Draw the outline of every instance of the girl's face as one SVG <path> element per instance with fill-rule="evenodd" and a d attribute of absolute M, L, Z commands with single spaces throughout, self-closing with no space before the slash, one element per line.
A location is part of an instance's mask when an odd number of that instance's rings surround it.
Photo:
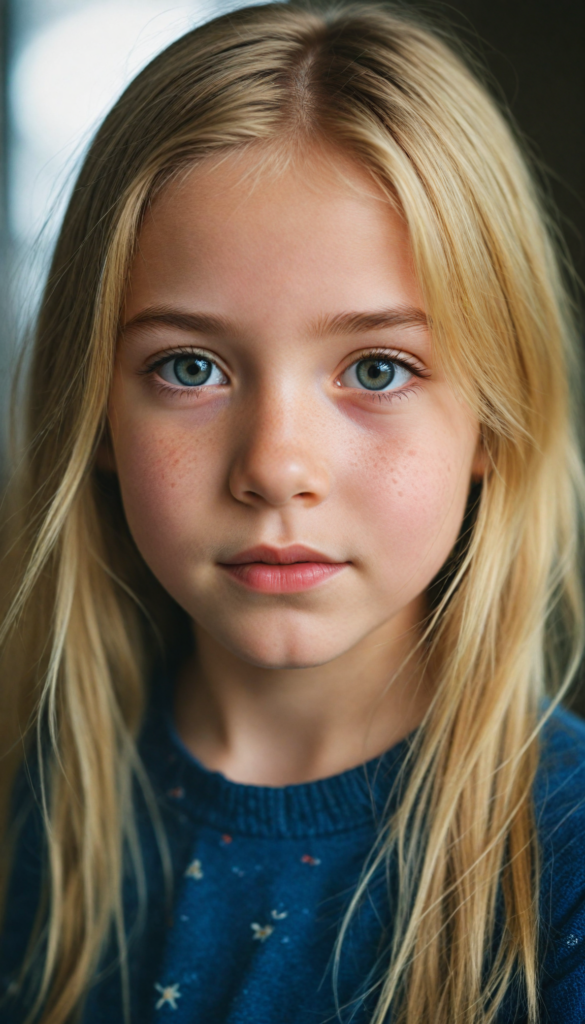
<path fill-rule="evenodd" d="M 155 200 L 144 224 L 131 276 L 109 410 L 115 462 L 129 526 L 140 552 L 160 582 L 203 630 L 244 660 L 263 667 L 303 667 L 327 663 L 363 642 L 387 642 L 416 625 L 424 611 L 424 591 L 446 559 L 459 533 L 472 475 L 481 472 L 477 422 L 433 364 L 431 341 L 404 223 L 362 169 L 343 156 L 307 158 L 277 175 L 243 176 L 259 159 L 255 151 L 195 170 Z"/>

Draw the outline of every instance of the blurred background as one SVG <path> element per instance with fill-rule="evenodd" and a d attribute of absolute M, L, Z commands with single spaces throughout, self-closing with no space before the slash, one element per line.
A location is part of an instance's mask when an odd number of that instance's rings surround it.
<path fill-rule="evenodd" d="M 0 380 L 0 453 L 6 432 L 9 381 L 23 328 L 33 312 L 61 214 L 85 148 L 97 124 L 131 78 L 162 48 L 191 27 L 243 4 L 233 0 L 0 0 Z M 403 6 L 415 7 L 446 20 L 488 67 L 495 95 L 506 102 L 548 182 L 549 191 L 559 211 L 561 231 L 581 278 L 585 276 L 585 9 L 584 0 L 436 0 L 403 0 Z"/>
<path fill-rule="evenodd" d="M 161 49 L 192 27 L 240 4 L 233 0 L 59 0 L 2 0 L 2 38 L 1 59 L 3 123 L 2 137 L 1 296 L 3 315 L 0 325 L 3 383 L 10 375 L 20 337 L 34 310 L 62 214 L 82 157 L 97 125 L 134 75 Z M 6 393 L 2 391 L 0 399 L 6 412 Z"/>

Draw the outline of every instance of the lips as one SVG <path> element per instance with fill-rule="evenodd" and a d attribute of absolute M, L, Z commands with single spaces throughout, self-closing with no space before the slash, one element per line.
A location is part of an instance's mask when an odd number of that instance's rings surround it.
<path fill-rule="evenodd" d="M 283 548 L 277 548 L 265 545 L 259 545 L 236 554 L 220 564 L 221 568 L 236 582 L 248 589 L 256 592 L 277 594 L 294 593 L 313 588 L 327 581 L 347 567 L 349 562 L 338 562 L 329 556 L 303 545 L 293 545 Z"/>
<path fill-rule="evenodd" d="M 321 563 L 334 564 L 335 560 L 324 554 L 303 545 L 293 545 L 282 548 L 278 548 L 265 545 L 258 545 L 229 558 L 222 565 L 240 565 L 248 563 L 264 563 L 270 565 L 289 565 L 295 563 Z"/>

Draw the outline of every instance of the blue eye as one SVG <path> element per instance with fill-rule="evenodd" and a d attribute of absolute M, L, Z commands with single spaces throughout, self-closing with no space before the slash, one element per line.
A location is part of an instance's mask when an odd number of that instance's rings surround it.
<path fill-rule="evenodd" d="M 159 376 L 168 383 L 175 386 L 190 387 L 200 387 L 206 385 L 226 384 L 226 379 L 220 368 L 210 359 L 200 354 L 185 354 L 167 360 L 158 367 Z"/>
<path fill-rule="evenodd" d="M 397 389 L 407 383 L 413 375 L 413 371 L 399 363 L 384 356 L 371 356 L 359 360 L 346 369 L 341 379 L 344 385 L 378 392 Z"/>

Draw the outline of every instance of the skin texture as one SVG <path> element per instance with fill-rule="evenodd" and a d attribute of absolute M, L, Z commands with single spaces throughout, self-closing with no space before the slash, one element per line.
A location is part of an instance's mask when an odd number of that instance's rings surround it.
<path fill-rule="evenodd" d="M 477 422 L 432 364 L 431 341 L 404 223 L 366 173 L 348 158 L 336 153 L 310 153 L 275 172 L 255 173 L 263 158 L 255 149 L 207 164 L 167 187 L 146 216 L 131 276 L 109 410 L 113 454 L 128 522 L 138 548 L 155 575 L 193 619 L 198 653 L 177 682 L 175 705 L 177 728 L 188 748 L 207 765 L 240 782 L 280 785 L 333 774 L 381 752 L 420 723 L 433 686 L 414 657 L 404 669 L 401 665 L 418 638 L 427 587 L 448 556 L 461 528 L 471 478 L 482 473 Z M 307 545 L 345 567 L 316 588 L 290 594 L 268 594 L 247 590 L 220 565 L 243 550 L 256 545 Z M 149 365 L 179 348 L 206 354 L 218 363 L 213 382 L 200 388 L 176 387 Z M 373 350 L 407 361 L 421 376 L 402 369 L 397 390 L 377 394 L 358 386 L 350 367 Z M 143 319 L 152 309 L 220 317 L 223 326 L 199 324 L 199 331 Z M 408 322 L 380 326 L 325 323 L 344 313 L 379 313 L 390 308 Z"/>

